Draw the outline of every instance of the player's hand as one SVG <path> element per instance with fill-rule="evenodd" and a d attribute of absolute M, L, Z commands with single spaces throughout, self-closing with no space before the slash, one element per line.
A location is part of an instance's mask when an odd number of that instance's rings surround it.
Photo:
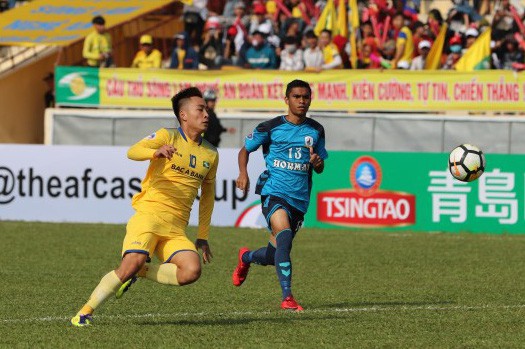
<path fill-rule="evenodd" d="M 313 147 L 309 146 L 311 147 L 308 147 L 310 152 L 310 162 L 313 166 L 315 170 L 316 170 L 320 169 L 323 164 L 323 160 L 318 154 L 314 153 Z"/>
<path fill-rule="evenodd" d="M 238 179 L 237 177 L 236 184 L 237 188 L 241 190 L 245 193 L 249 190 L 250 186 L 250 182 L 249 177 L 246 173 L 240 173 Z"/>
<path fill-rule="evenodd" d="M 201 249 L 202 251 L 202 255 L 204 265 L 205 264 L 210 263 L 213 256 L 209 245 L 207 241 L 207 240 L 197 239 L 195 243 L 197 250 Z"/>
<path fill-rule="evenodd" d="M 160 158 L 167 158 L 168 160 L 172 160 L 171 159 L 175 150 L 173 146 L 171 145 L 163 145 L 154 153 L 154 157 L 155 159 Z"/>

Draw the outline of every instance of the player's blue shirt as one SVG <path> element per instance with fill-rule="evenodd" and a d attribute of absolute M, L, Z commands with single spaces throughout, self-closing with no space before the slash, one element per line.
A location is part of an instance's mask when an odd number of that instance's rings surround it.
<path fill-rule="evenodd" d="M 310 151 L 308 147 L 312 146 L 314 150 L 323 160 L 329 157 L 325 147 L 325 137 L 323 125 L 309 118 L 299 125 L 288 122 L 283 115 L 259 124 L 245 139 L 245 147 L 249 153 L 262 147 L 267 170 L 260 175 L 256 188 L 256 193 L 262 195 L 273 195 L 285 199 L 289 204 L 305 214 L 309 204 L 312 181 L 312 175 L 313 167 L 310 163 Z"/>

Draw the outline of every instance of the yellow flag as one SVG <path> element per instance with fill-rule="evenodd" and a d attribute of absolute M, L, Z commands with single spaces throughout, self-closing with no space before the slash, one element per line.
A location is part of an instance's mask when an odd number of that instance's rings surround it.
<path fill-rule="evenodd" d="M 349 0 L 349 4 L 351 12 L 350 23 L 351 23 L 351 27 L 355 29 L 359 27 L 359 16 L 358 9 L 357 0 Z"/>
<path fill-rule="evenodd" d="M 322 30 L 326 29 L 334 32 L 336 24 L 336 15 L 335 6 L 333 0 L 328 0 L 325 7 L 322 12 L 314 29 L 314 33 L 319 36 Z"/>
<path fill-rule="evenodd" d="M 336 34 L 338 34 L 347 38 L 348 36 L 347 13 L 346 8 L 344 0 L 339 0 L 337 13 L 337 17 Z"/>
<path fill-rule="evenodd" d="M 349 5 L 351 13 L 350 18 L 350 22 L 352 30 L 351 29 L 350 40 L 351 51 L 350 54 L 350 62 L 353 69 L 357 69 L 357 59 L 358 61 L 357 50 L 356 31 L 359 27 L 359 16 L 358 9 L 357 0 L 349 0 Z"/>
<path fill-rule="evenodd" d="M 188 5 L 193 5 L 193 0 L 178 0 L 182 3 Z"/>
<path fill-rule="evenodd" d="M 477 70 L 490 69 L 490 62 L 491 50 L 490 46 L 491 38 L 491 28 L 488 28 L 479 36 L 473 44 L 467 51 L 459 60 L 454 67 L 458 71 L 463 71 L 467 72 Z"/>
<path fill-rule="evenodd" d="M 425 62 L 425 70 L 435 70 L 439 68 L 440 63 L 441 59 L 447 31 L 448 28 L 447 23 L 443 23 L 441 27 L 440 31 L 436 39 L 432 45 Z"/>

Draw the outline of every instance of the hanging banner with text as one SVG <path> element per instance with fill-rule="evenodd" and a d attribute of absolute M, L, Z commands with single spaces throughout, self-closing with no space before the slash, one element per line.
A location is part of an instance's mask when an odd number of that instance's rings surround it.
<path fill-rule="evenodd" d="M 132 161 L 126 157 L 127 147 L 83 146 L 1 145 L 0 150 L 2 156 L 0 160 L 0 220 L 11 220 L 57 222 L 124 223 L 135 213 L 130 203 L 132 196 L 141 190 L 141 181 L 146 171 L 150 161 Z M 246 194 L 234 188 L 238 173 L 232 170 L 232 164 L 237 162 L 238 149 L 219 149 L 220 159 L 217 175 L 214 211 L 212 217 L 212 225 L 221 226 L 260 227 L 266 225 L 261 213 L 259 197 L 253 191 Z M 263 155 L 259 152 L 250 157 L 249 171 L 251 175 L 258 176 L 264 169 Z M 198 199 L 193 206 L 189 225 L 198 225 Z M 19 154 L 31 154 L 23 157 Z"/>
<path fill-rule="evenodd" d="M 41 44 L 54 45 L 67 45 L 85 37 L 93 30 L 92 21 L 93 17 L 100 15 L 106 19 L 106 27 L 109 28 L 171 3 L 171 0 L 128 0 L 124 1 L 104 0 L 55 0 L 51 1 L 33 0 L 13 9 L 3 12 L 0 16 L 0 45 L 32 46 Z"/>
<path fill-rule="evenodd" d="M 450 71 L 417 71 L 335 70 L 316 73 L 250 70 L 217 71 L 145 70 L 122 68 L 102 69 L 78 67 L 56 67 L 56 104 L 67 106 L 91 106 L 171 109 L 170 98 L 181 89 L 191 86 L 196 86 L 203 90 L 210 88 L 217 91 L 221 108 L 268 110 L 281 110 L 285 107 L 283 100 L 286 84 L 295 79 L 303 79 L 311 84 L 313 95 L 311 110 L 356 111 L 448 111 L 456 110 L 475 111 L 525 111 L 525 74 L 500 70 L 465 73 Z"/>
<path fill-rule="evenodd" d="M 308 227 L 337 227 L 363 229 L 398 229 L 429 232 L 436 231 L 450 232 L 511 233 L 525 234 L 525 155 L 486 154 L 486 171 L 478 180 L 468 183 L 458 181 L 451 176 L 447 168 L 448 154 L 430 153 L 397 153 L 375 152 L 371 153 L 357 152 L 331 151 L 322 175 L 314 175 L 314 185 L 311 196 L 311 203 L 305 221 Z"/>

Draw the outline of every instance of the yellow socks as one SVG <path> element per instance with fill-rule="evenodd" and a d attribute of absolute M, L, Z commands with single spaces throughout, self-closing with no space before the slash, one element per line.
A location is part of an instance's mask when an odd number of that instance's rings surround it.
<path fill-rule="evenodd" d="M 116 293 L 118 289 L 122 286 L 122 283 L 116 274 L 115 271 L 111 271 L 102 278 L 100 282 L 97 286 L 93 291 L 87 303 L 81 309 L 78 314 L 86 315 L 87 314 L 92 314 L 94 310 L 108 298 Z"/>
<path fill-rule="evenodd" d="M 177 278 L 177 265 L 170 263 L 166 263 L 159 265 L 145 265 L 143 269 L 139 273 L 139 277 L 144 277 L 148 279 L 162 284 L 169 285 L 179 285 Z"/>

